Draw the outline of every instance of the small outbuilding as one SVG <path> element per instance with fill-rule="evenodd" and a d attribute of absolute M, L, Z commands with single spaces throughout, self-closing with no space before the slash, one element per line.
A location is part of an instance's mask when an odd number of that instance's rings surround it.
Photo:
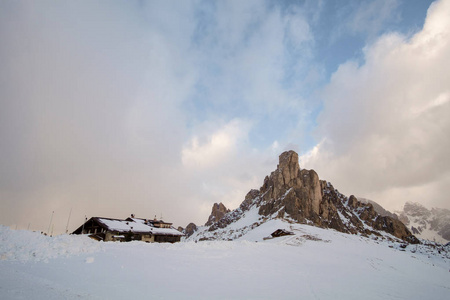
<path fill-rule="evenodd" d="M 172 243 L 179 242 L 181 238 L 184 234 L 172 227 L 172 223 L 168 223 L 161 220 L 156 220 L 156 218 L 152 220 L 137 218 L 133 215 L 125 220 L 99 217 L 93 217 L 88 220 L 73 232 L 73 234 L 85 234 L 94 239 L 101 241 L 132 241 L 137 240 L 147 242 L 168 242 Z"/>
<path fill-rule="evenodd" d="M 289 235 L 294 235 L 294 233 L 286 230 L 284 229 L 278 229 L 271 234 L 271 235 L 273 238 L 278 237 Z"/>

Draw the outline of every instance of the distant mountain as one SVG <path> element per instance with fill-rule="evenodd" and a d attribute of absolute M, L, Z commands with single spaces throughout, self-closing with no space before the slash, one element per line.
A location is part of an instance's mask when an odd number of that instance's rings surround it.
<path fill-rule="evenodd" d="M 317 227 L 334 229 L 341 232 L 351 234 L 358 234 L 364 236 L 383 239 L 398 239 L 410 243 L 419 243 L 419 241 L 402 222 L 395 218 L 378 214 L 372 204 L 359 202 L 355 196 L 347 197 L 334 188 L 331 183 L 320 179 L 314 170 L 299 169 L 298 154 L 292 150 L 280 154 L 278 168 L 264 179 L 264 183 L 259 190 L 251 190 L 237 209 L 227 212 L 217 221 L 217 215 L 210 217 L 206 226 L 200 227 L 187 240 L 234 240 L 254 230 L 264 223 L 282 220 L 286 222 L 312 225 Z M 217 212 L 220 205 L 215 204 L 213 212 Z M 221 207 L 220 212 L 227 209 Z"/>
<path fill-rule="evenodd" d="M 406 202 L 402 211 L 395 212 L 398 214 L 399 218 L 417 237 L 434 241 L 432 240 L 442 243 L 446 243 L 450 241 L 450 210 L 441 208 L 432 208 L 431 210 L 418 203 Z"/>

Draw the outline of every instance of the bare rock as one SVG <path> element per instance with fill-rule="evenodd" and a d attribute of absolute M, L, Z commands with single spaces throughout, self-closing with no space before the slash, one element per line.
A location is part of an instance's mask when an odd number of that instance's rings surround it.
<path fill-rule="evenodd" d="M 295 152 L 291 150 L 292 151 L 287 151 L 282 153 L 279 157 L 279 160 L 278 171 L 279 169 L 282 175 L 284 185 L 288 186 L 294 184 L 291 182 L 298 178 L 299 166 L 298 154 Z"/>
<path fill-rule="evenodd" d="M 216 204 L 218 203 L 214 203 L 211 214 L 208 219 L 208 220 L 205 224 L 205 226 L 210 226 L 215 223 L 217 222 L 224 217 L 226 213 L 230 212 L 230 210 L 225 207 L 222 203 Z"/>
<path fill-rule="evenodd" d="M 356 209 L 358 206 L 360 202 L 358 200 L 354 195 L 351 195 L 349 198 L 348 202 L 348 206 L 354 209 Z"/>
<path fill-rule="evenodd" d="M 198 228 L 197 228 L 196 224 L 192 223 L 189 223 L 184 230 L 184 232 L 188 238 L 190 236 L 196 231 L 197 231 Z"/>
<path fill-rule="evenodd" d="M 279 157 L 279 165 L 270 175 L 265 177 L 263 184 L 259 190 L 251 190 L 246 196 L 240 207 L 230 213 L 222 204 L 214 204 L 211 215 L 206 225 L 210 225 L 208 231 L 214 231 L 220 228 L 224 228 L 238 220 L 252 207 L 256 206 L 262 219 L 285 218 L 299 223 L 310 224 L 324 228 L 332 228 L 341 232 L 368 236 L 373 234 L 380 235 L 379 230 L 385 231 L 399 238 L 412 243 L 418 242 L 404 224 L 393 218 L 380 216 L 375 210 L 373 205 L 369 203 L 362 203 L 353 195 L 348 198 L 342 194 L 327 181 L 320 180 L 318 174 L 313 170 L 300 169 L 298 154 L 293 151 L 285 151 Z"/>
<path fill-rule="evenodd" d="M 391 217 L 395 219 L 399 219 L 399 217 L 398 215 L 387 210 L 379 204 L 376 202 L 372 200 L 360 197 L 356 198 L 362 203 L 366 204 L 370 203 L 378 214 L 382 216 L 387 216 Z"/>
<path fill-rule="evenodd" d="M 394 236 L 413 244 L 417 244 L 421 242 L 408 230 L 408 229 L 402 222 L 393 218 L 386 216 L 378 216 L 376 220 L 373 225 L 374 229 L 381 230 L 391 234 Z"/>

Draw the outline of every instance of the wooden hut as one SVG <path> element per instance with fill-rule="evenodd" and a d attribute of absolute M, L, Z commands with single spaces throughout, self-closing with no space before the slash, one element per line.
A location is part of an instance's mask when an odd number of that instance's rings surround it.
<path fill-rule="evenodd" d="M 279 237 L 289 235 L 294 235 L 294 233 L 286 230 L 284 229 L 278 229 L 272 233 L 271 236 L 275 238 L 275 237 Z"/>
<path fill-rule="evenodd" d="M 101 241 L 131 241 L 136 240 L 148 242 L 179 242 L 181 238 L 184 234 L 172 227 L 172 223 L 168 223 L 161 220 L 151 220 L 136 218 L 133 216 L 124 220 L 99 217 L 93 217 L 88 220 L 73 232 L 73 234 L 87 234 L 92 238 Z"/>

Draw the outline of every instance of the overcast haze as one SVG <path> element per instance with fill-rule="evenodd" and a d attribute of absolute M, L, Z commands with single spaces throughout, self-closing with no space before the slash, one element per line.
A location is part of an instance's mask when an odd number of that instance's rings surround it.
<path fill-rule="evenodd" d="M 391 210 L 401 209 L 405 201 L 417 201 L 429 207 L 449 207 L 450 163 L 450 1 L 373 1 L 0 1 L 0 223 L 22 229 L 47 231 L 52 213 L 55 234 L 64 232 L 71 208 L 70 232 L 82 224 L 85 215 L 124 218 L 132 213 L 145 218 L 157 216 L 184 227 L 190 222 L 206 223 L 213 203 L 222 202 L 229 208 L 236 209 L 250 189 L 260 187 L 265 176 L 275 169 L 281 152 L 292 149 L 301 155 L 301 168 L 313 169 L 346 195 L 353 194 L 374 200 Z"/>

